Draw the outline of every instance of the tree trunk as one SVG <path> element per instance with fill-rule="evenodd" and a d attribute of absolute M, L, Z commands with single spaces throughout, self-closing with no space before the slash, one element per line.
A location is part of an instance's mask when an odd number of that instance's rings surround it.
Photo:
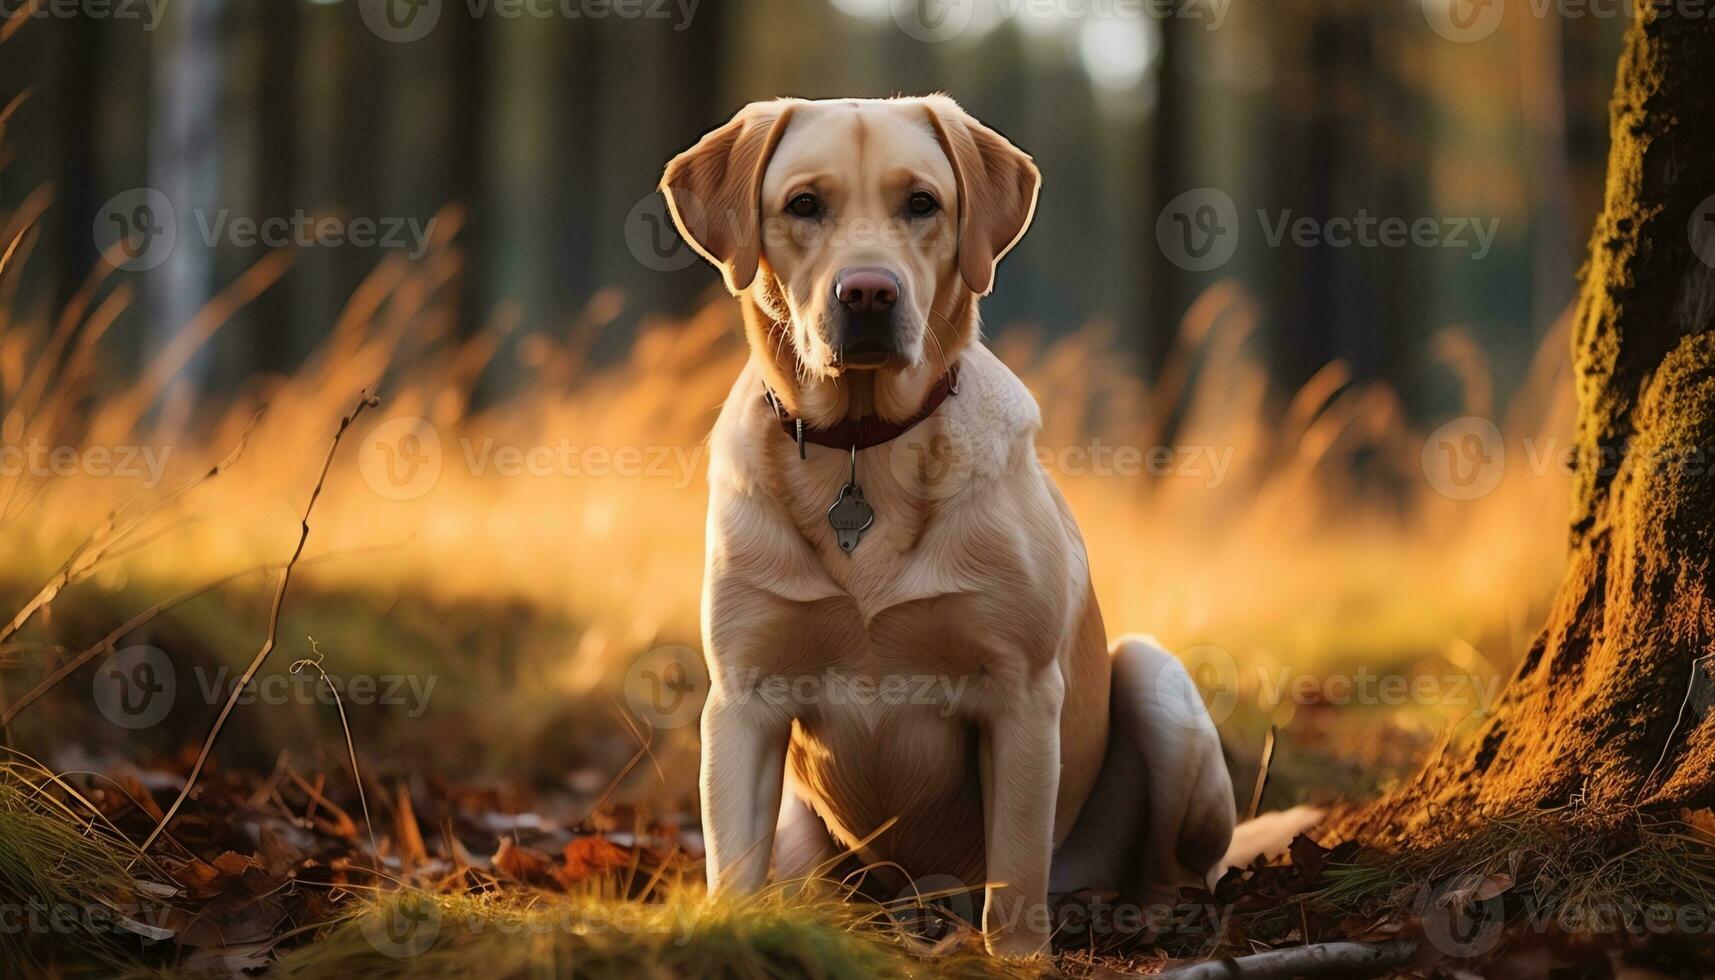
<path fill-rule="evenodd" d="M 1649 0 L 1639 0 L 1622 55 L 1610 115 L 1611 144 L 1605 202 L 1592 234 L 1573 340 L 1579 402 L 1569 566 L 1548 618 L 1496 709 L 1468 743 L 1447 748 L 1412 781 L 1353 817 L 1343 831 L 1376 843 L 1432 844 L 1498 816 L 1551 808 L 1593 827 L 1612 826 L 1637 808 L 1703 807 L 1715 802 L 1715 581 L 1715 196 L 1715 92 L 1707 82 L 1715 66 L 1715 19 L 1655 13 Z"/>

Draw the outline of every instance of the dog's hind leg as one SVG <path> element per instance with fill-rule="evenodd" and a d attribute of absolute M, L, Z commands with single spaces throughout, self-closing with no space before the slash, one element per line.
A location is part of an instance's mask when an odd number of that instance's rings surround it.
<path fill-rule="evenodd" d="M 1112 650 L 1111 724 L 1107 750 L 1098 779 L 1070 834 L 1055 854 L 1050 889 L 1059 894 L 1082 889 L 1110 890 L 1139 899 L 1172 901 L 1181 886 L 1206 885 L 1226 852 L 1235 822 L 1234 796 L 1215 727 L 1182 664 L 1152 639 L 1126 636 Z"/>

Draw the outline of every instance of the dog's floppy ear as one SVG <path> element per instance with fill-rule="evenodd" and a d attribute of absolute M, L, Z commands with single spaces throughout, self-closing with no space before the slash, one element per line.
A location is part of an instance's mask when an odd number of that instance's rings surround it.
<path fill-rule="evenodd" d="M 998 133 L 977 121 L 949 98 L 937 95 L 924 101 L 938 139 L 953 168 L 959 197 L 958 228 L 959 270 L 968 287 L 980 296 L 992 289 L 995 264 L 1020 240 L 1032 218 L 1040 185 L 1040 173 L 1030 157 Z"/>
<path fill-rule="evenodd" d="M 740 110 L 731 121 L 710 132 L 667 164 L 660 186 L 677 229 L 690 245 L 702 256 L 721 269 L 728 288 L 735 296 L 747 288 L 755 277 L 760 257 L 760 193 L 764 172 L 792 114 L 793 104 L 787 101 L 753 103 Z"/>

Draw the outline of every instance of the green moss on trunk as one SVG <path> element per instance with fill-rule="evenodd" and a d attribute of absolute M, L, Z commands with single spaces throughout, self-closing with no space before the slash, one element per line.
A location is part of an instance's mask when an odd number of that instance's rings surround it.
<path fill-rule="evenodd" d="M 1637 807 L 1707 806 L 1715 802 L 1715 671 L 1715 565 L 1715 270 L 1698 255 L 1693 222 L 1715 185 L 1715 19 L 1659 12 L 1648 2 L 1639 3 L 1622 56 L 1611 111 L 1611 150 L 1604 208 L 1592 233 L 1573 342 L 1580 412 L 1568 570 L 1551 613 L 1498 706 L 1474 739 L 1446 750 L 1413 781 L 1350 819 L 1342 831 L 1373 840 L 1423 846 L 1470 830 L 1499 815 L 1552 807 L 1591 825 L 1614 825 Z"/>

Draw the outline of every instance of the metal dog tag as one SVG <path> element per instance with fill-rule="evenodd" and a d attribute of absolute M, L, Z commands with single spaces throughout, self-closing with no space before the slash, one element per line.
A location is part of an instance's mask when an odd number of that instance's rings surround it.
<path fill-rule="evenodd" d="M 849 556 L 858 545 L 864 532 L 873 524 L 875 517 L 873 509 L 864 501 L 862 488 L 854 483 L 849 483 L 842 488 L 837 499 L 828 511 L 828 521 L 836 532 L 839 547 Z"/>

